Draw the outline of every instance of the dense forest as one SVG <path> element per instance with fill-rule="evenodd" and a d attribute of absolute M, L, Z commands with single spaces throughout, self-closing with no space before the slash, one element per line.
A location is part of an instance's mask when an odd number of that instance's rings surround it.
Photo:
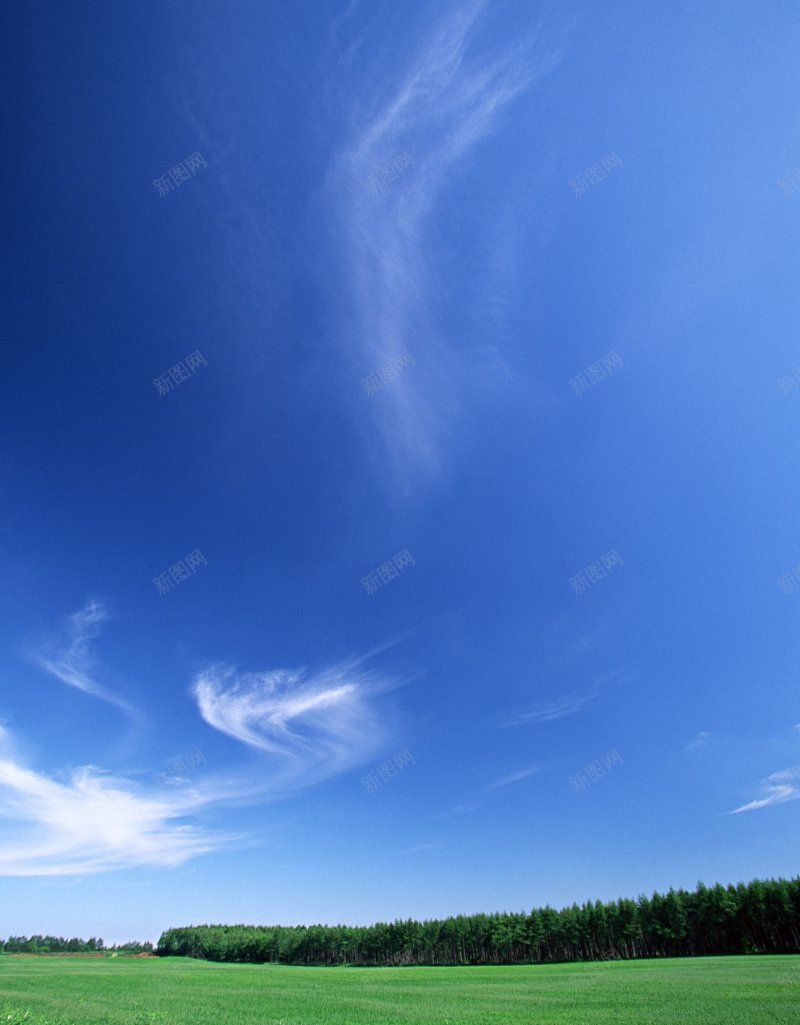
<path fill-rule="evenodd" d="M 115 946 L 106 947 L 102 938 L 91 937 L 87 940 L 76 938 L 66 939 L 62 937 L 35 935 L 30 937 L 24 936 L 10 936 L 6 941 L 0 941 L 0 952 L 11 953 L 32 953 L 36 954 L 57 953 L 109 953 L 132 954 L 149 953 L 153 951 L 152 943 L 132 942 Z"/>
<path fill-rule="evenodd" d="M 597 901 L 555 910 L 549 906 L 526 913 L 481 914 L 422 921 L 409 920 L 363 926 L 281 926 L 209 925 L 167 929 L 160 939 L 155 953 L 239 962 L 276 962 L 301 965 L 405 965 L 498 964 L 723 954 L 800 952 L 800 877 L 710 888 L 700 883 L 693 892 L 680 890 L 605 903 Z"/>

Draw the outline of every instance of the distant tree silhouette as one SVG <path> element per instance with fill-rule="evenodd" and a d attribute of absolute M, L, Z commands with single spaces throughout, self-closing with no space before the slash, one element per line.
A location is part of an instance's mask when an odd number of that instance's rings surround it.
<path fill-rule="evenodd" d="M 530 912 L 486 914 L 421 921 L 409 920 L 358 927 L 340 925 L 285 926 L 207 925 L 166 929 L 156 948 L 157 955 L 186 956 L 222 961 L 315 965 L 512 964 L 517 963 L 666 957 L 719 954 L 800 952 L 800 879 L 757 880 L 747 884 L 708 887 L 700 882 L 694 891 L 679 890 L 604 903 L 595 901 L 560 909 L 536 908 Z"/>

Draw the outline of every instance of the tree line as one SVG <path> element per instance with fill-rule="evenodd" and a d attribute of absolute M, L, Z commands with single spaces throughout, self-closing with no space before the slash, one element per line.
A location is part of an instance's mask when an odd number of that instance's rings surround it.
<path fill-rule="evenodd" d="M 520 913 L 480 914 L 425 921 L 403 920 L 366 926 L 283 926 L 205 925 L 166 929 L 154 951 L 161 956 L 186 956 L 217 961 L 306 965 L 406 965 L 505 964 L 758 953 L 800 953 L 800 877 L 789 879 L 756 880 L 746 884 L 708 887 L 700 882 L 694 891 L 670 889 L 668 893 L 606 902 L 596 901 L 557 909 L 547 906 Z"/>
<path fill-rule="evenodd" d="M 128 943 L 106 947 L 102 938 L 91 937 L 87 940 L 76 938 L 68 938 L 37 934 L 30 937 L 24 936 L 11 936 L 5 941 L 0 940 L 0 952 L 9 953 L 31 953 L 35 954 L 58 953 L 111 953 L 130 954 L 153 953 L 153 944 L 149 942 L 140 943 L 135 941 Z"/>

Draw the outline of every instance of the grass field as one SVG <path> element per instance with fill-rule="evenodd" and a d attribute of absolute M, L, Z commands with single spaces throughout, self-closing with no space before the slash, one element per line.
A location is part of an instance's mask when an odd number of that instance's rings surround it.
<path fill-rule="evenodd" d="M 800 1019 L 800 956 L 768 956 L 503 967 L 351 969 L 217 964 L 181 959 L 126 960 L 1 956 L 0 961 L 0 1023 L 24 1021 L 32 1025 L 201 1025 L 432 1025 L 519 1025 L 676 1025 L 796 1025 Z"/>

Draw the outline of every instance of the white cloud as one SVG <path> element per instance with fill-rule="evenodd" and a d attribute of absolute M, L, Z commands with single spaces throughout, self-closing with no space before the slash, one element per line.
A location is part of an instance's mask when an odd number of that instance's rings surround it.
<path fill-rule="evenodd" d="M 711 735 L 708 731 L 699 731 L 692 740 L 687 744 L 686 749 L 688 751 L 696 750 L 706 745 Z"/>
<path fill-rule="evenodd" d="M 435 814 L 429 817 L 429 821 L 436 821 L 469 813 L 484 807 L 486 802 L 482 799 L 472 799 L 467 801 L 460 803 L 441 813 Z"/>
<path fill-rule="evenodd" d="M 531 777 L 540 771 L 539 766 L 531 766 L 504 777 L 484 787 L 480 792 L 486 794 L 504 788 Z"/>
<path fill-rule="evenodd" d="M 438 842 L 422 842 L 424 843 L 417 844 L 399 852 L 402 855 L 411 855 L 426 852 L 434 849 L 438 846 Z"/>
<path fill-rule="evenodd" d="M 468 813 L 484 807 L 489 797 L 500 790 L 529 778 L 540 771 L 540 767 L 534 765 L 505 776 L 481 788 L 473 798 L 452 807 L 447 811 L 431 816 L 431 821 L 439 820 Z"/>
<path fill-rule="evenodd" d="M 344 270 L 345 317 L 350 328 L 343 342 L 356 377 L 368 374 L 408 350 L 413 354 L 424 348 L 425 362 L 376 394 L 369 406 L 393 460 L 394 484 L 398 483 L 397 471 L 409 467 L 433 470 L 440 464 L 440 443 L 454 405 L 453 374 L 459 358 L 445 343 L 437 324 L 438 292 L 427 235 L 445 179 L 474 146 L 496 128 L 503 108 L 555 63 L 554 56 L 535 52 L 531 42 L 518 35 L 516 45 L 493 57 L 485 57 L 486 47 L 475 48 L 475 28 L 485 4 L 474 1 L 439 19 L 393 85 L 377 94 L 374 75 L 368 78 L 368 94 L 357 113 L 349 118 L 352 128 L 347 142 L 331 162 L 323 196 L 333 215 L 339 263 Z M 414 166 L 372 194 L 364 184 L 394 157 L 406 153 Z"/>
<path fill-rule="evenodd" d="M 587 695 L 581 695 L 563 698 L 552 702 L 538 705 L 507 722 L 502 724 L 503 728 L 508 727 L 542 723 L 557 720 L 577 713 L 594 700 L 596 695 L 594 693 Z"/>
<path fill-rule="evenodd" d="M 224 840 L 222 836 L 212 836 L 186 820 L 187 816 L 222 796 L 196 787 L 179 791 L 142 788 L 88 766 L 76 770 L 66 782 L 60 782 L 23 766 L 3 752 L 0 762 L 0 876 L 43 876 L 78 875 L 139 866 L 171 867 L 183 864 L 187 859 L 208 852 Z"/>
<path fill-rule="evenodd" d="M 82 766 L 65 779 L 45 775 L 24 765 L 14 752 L 10 733 L 0 724 L 0 876 L 46 876 L 81 875 L 140 866 L 173 867 L 237 838 L 207 831 L 196 823 L 198 813 L 215 803 L 248 803 L 282 796 L 355 766 L 384 742 L 368 700 L 389 685 L 354 661 L 313 674 L 298 670 L 238 674 L 232 667 L 212 666 L 196 677 L 194 691 L 203 719 L 216 729 L 272 757 L 275 771 L 265 779 L 252 773 L 224 778 L 145 783 L 109 774 L 91 766 Z M 54 655 L 40 658 L 41 664 L 65 683 L 127 708 L 92 678 L 89 645 L 106 616 L 102 607 L 92 602 L 70 619 L 69 643 Z"/>
<path fill-rule="evenodd" d="M 211 666 L 196 677 L 193 688 L 202 717 L 212 727 L 266 754 L 272 761 L 271 772 L 193 781 L 172 779 L 169 784 L 135 782 L 85 765 L 63 781 L 31 770 L 13 755 L 10 734 L 0 725 L 0 876 L 41 876 L 78 875 L 139 866 L 174 867 L 235 838 L 207 832 L 194 821 L 203 808 L 222 802 L 239 804 L 280 797 L 355 766 L 379 748 L 384 740 L 370 706 L 370 698 L 390 685 L 353 661 L 312 674 L 299 670 L 278 670 L 260 673 L 239 673 L 227 666 Z M 82 655 L 81 641 L 70 654 L 69 676 Z M 94 622 L 99 615 L 96 609 L 85 617 Z M 85 640 L 85 629 L 75 633 Z"/>
<path fill-rule="evenodd" d="M 772 774 L 762 781 L 763 797 L 735 809 L 731 814 L 736 814 L 760 809 L 800 798 L 800 765 L 798 765 Z"/>
<path fill-rule="evenodd" d="M 88 601 L 83 608 L 68 618 L 66 628 L 66 638 L 47 644 L 47 654 L 36 654 L 34 659 L 40 667 L 61 681 L 83 692 L 117 707 L 133 718 L 140 718 L 140 713 L 126 701 L 95 680 L 96 661 L 92 654 L 91 643 L 99 636 L 102 624 L 109 618 L 103 605 L 94 601 Z"/>
<path fill-rule="evenodd" d="M 311 674 L 304 670 L 277 670 L 241 673 L 229 666 L 213 664 L 195 678 L 193 690 L 202 717 L 209 725 L 235 739 L 272 756 L 274 772 L 269 785 L 276 789 L 305 786 L 345 771 L 362 762 L 378 748 L 383 738 L 368 700 L 384 685 L 354 661 Z"/>

